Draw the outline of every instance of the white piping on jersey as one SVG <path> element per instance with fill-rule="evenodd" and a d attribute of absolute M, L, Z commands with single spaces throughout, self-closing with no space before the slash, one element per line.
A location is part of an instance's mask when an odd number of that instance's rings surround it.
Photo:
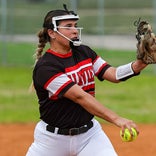
<path fill-rule="evenodd" d="M 93 85 L 95 84 L 94 77 L 95 74 L 98 73 L 99 70 L 101 66 L 107 62 L 103 60 L 103 59 L 99 57 L 94 63 L 94 65 L 92 65 L 92 63 L 85 64 L 80 66 L 79 68 L 72 71 L 68 71 L 64 74 L 62 74 L 53 79 L 49 84 L 48 83 L 47 89 L 49 92 L 49 97 L 51 97 L 57 93 L 61 88 L 65 84 L 71 80 L 74 82 L 75 82 L 82 88 L 88 86 Z M 89 67 L 93 67 L 93 71 L 92 69 L 88 69 L 86 72 L 84 69 L 83 75 L 79 74 L 79 72 L 83 69 L 87 68 Z M 88 81 L 87 82 L 88 78 L 92 80 L 92 81 Z M 81 84 L 78 83 L 81 81 Z M 88 70 L 88 74 L 87 72 Z M 92 79 L 93 77 L 93 80 Z"/>
<path fill-rule="evenodd" d="M 87 67 L 91 67 L 92 65 L 92 63 L 87 63 L 89 64 L 81 65 L 78 69 L 68 72 L 68 74 L 72 74 L 76 72 L 78 72 L 82 69 Z"/>
<path fill-rule="evenodd" d="M 102 65 L 106 63 L 106 61 L 105 61 L 100 57 L 98 58 L 97 59 L 94 64 L 93 66 L 95 74 L 96 76 L 96 72 L 97 74 L 99 70 L 102 66 Z"/>

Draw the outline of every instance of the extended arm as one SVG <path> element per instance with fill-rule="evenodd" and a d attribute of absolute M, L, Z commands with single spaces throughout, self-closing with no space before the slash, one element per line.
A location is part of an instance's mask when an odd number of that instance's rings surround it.
<path fill-rule="evenodd" d="M 116 83 L 120 82 L 124 79 L 127 79 L 131 77 L 136 75 L 142 71 L 140 70 L 142 70 L 148 65 L 144 63 L 140 60 L 136 60 L 136 61 L 130 64 L 127 64 L 122 66 L 116 67 L 118 68 L 112 67 L 108 68 L 106 72 L 104 73 L 103 78 L 109 81 Z M 118 74 L 121 73 L 123 73 L 120 75 L 122 75 L 123 78 L 119 79 L 121 78 L 116 76 L 121 74 Z M 129 73 L 129 76 L 125 75 L 128 73 Z"/>

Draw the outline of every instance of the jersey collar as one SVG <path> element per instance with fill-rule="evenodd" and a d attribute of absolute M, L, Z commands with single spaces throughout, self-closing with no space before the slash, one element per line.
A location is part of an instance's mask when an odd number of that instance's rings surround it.
<path fill-rule="evenodd" d="M 66 54 L 61 54 L 50 49 L 49 49 L 45 52 L 50 53 L 54 55 L 62 58 L 66 58 L 72 56 L 72 51 L 68 51 L 70 52 Z"/>

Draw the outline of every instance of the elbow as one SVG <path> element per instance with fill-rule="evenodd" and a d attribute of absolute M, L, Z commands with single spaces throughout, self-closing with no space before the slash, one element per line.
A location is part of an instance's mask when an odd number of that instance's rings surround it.
<path fill-rule="evenodd" d="M 75 85 L 69 89 L 64 95 L 64 97 L 68 98 L 69 99 L 78 104 L 83 105 L 81 106 L 86 105 L 84 104 L 88 102 L 86 102 L 89 98 L 89 96 L 88 98 L 89 94 L 81 89 L 78 85 Z"/>
<path fill-rule="evenodd" d="M 74 102 L 78 104 L 82 105 L 83 101 L 85 101 L 86 96 L 87 92 L 86 94 L 77 94 L 73 99 Z"/>

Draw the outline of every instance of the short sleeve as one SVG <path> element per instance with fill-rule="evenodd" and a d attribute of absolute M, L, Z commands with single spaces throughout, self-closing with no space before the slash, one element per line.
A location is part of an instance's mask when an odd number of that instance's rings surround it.
<path fill-rule="evenodd" d="M 49 98 L 53 99 L 57 99 L 61 97 L 71 86 L 75 84 L 66 74 L 62 72 L 54 66 L 53 67 L 49 66 L 41 66 L 35 71 L 34 78 L 34 79 L 37 83 L 39 85 L 43 88 L 48 91 L 49 97 Z M 61 72 L 58 72 L 59 71 Z"/>

